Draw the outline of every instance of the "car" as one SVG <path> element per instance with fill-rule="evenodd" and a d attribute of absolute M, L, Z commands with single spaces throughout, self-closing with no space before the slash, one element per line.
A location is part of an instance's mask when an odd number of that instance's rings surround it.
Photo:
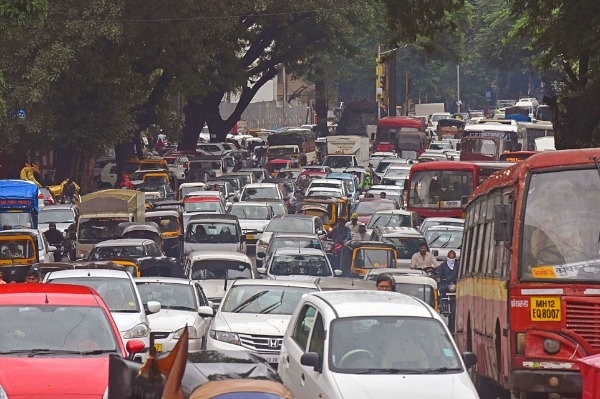
<path fill-rule="evenodd" d="M 274 218 L 273 218 L 265 228 L 258 241 L 256 251 L 265 253 L 273 234 L 276 233 L 288 233 L 311 234 L 317 234 L 319 235 L 326 234 L 322 220 L 318 217 L 299 214 L 289 214 Z"/>
<path fill-rule="evenodd" d="M 238 172 L 249 172 L 253 173 L 255 177 L 257 182 L 262 182 L 262 181 L 270 176 L 268 171 L 264 168 L 243 168 L 238 170 L 240 171 Z"/>
<path fill-rule="evenodd" d="M 206 297 L 200 284 L 187 279 L 167 277 L 139 277 L 134 279 L 144 305 L 151 301 L 158 301 L 161 305 L 161 311 L 147 316 L 154 339 L 154 345 L 157 352 L 170 352 L 174 347 L 184 329 L 188 328 L 188 352 L 196 352 L 205 349 L 210 319 L 214 315 L 214 311 Z"/>
<path fill-rule="evenodd" d="M 290 168 L 286 169 L 283 169 L 277 172 L 276 176 L 274 177 L 279 178 L 288 178 L 297 179 L 300 174 L 301 174 L 303 170 L 299 168 Z"/>
<path fill-rule="evenodd" d="M 207 345 L 207 350 L 248 350 L 265 358 L 269 363 L 274 364 L 278 363 L 282 339 L 292 314 L 304 294 L 317 291 L 318 287 L 314 283 L 295 281 L 263 280 L 234 280 L 224 297 L 214 318 L 211 323 Z"/>
<path fill-rule="evenodd" d="M 371 240 L 384 242 L 393 244 L 395 246 L 397 255 L 396 267 L 401 268 L 410 268 L 412 256 L 419 251 L 419 244 L 425 240 L 419 230 L 409 227 L 394 227 L 378 226 L 372 231 Z"/>
<path fill-rule="evenodd" d="M 252 172 L 243 172 L 239 171 L 237 172 L 231 172 L 227 173 L 227 176 L 231 176 L 239 178 L 241 182 L 242 188 L 246 185 L 249 184 L 257 183 L 258 182 L 255 176 Z"/>
<path fill-rule="evenodd" d="M 462 242 L 464 228 L 457 226 L 450 226 L 439 225 L 430 227 L 424 232 L 424 236 L 430 250 L 440 262 L 446 260 L 448 252 L 452 250 L 456 253 L 456 258 L 460 258 L 460 250 Z"/>
<path fill-rule="evenodd" d="M 419 218 L 416 212 L 398 209 L 398 210 L 392 209 L 394 210 L 386 210 L 376 211 L 371 217 L 366 225 L 367 233 L 371 234 L 373 229 L 379 226 L 392 227 L 406 227 L 419 228 Z"/>
<path fill-rule="evenodd" d="M 288 208 L 286 204 L 283 200 L 269 200 L 264 202 L 268 203 L 272 208 L 274 213 L 274 216 L 280 216 L 288 214 Z"/>
<path fill-rule="evenodd" d="M 227 174 L 219 176 L 219 180 L 228 182 L 232 185 L 234 192 L 234 197 L 240 196 L 239 195 L 243 187 L 241 180 L 239 176 L 231 176 Z"/>
<path fill-rule="evenodd" d="M 274 233 L 274 235 L 271 239 L 269 244 L 265 252 L 256 252 L 256 263 L 257 267 L 262 267 L 263 263 L 267 261 L 272 255 L 275 250 L 279 248 L 307 248 L 324 249 L 323 243 L 317 234 L 293 233 Z"/>
<path fill-rule="evenodd" d="M 322 187 L 313 187 L 306 190 L 305 197 L 313 197 L 336 198 L 345 198 L 343 191 L 344 190 L 340 188 Z"/>
<path fill-rule="evenodd" d="M 192 280 L 199 281 L 209 301 L 211 301 L 215 309 L 218 307 L 228 287 L 230 280 L 245 279 L 259 279 L 260 277 L 257 268 L 246 254 L 234 252 L 197 251 L 199 252 L 192 252 L 187 258 L 184 267 L 184 272 L 187 277 Z"/>
<path fill-rule="evenodd" d="M 106 240 L 99 243 L 95 244 L 88 257 L 87 260 L 92 261 L 103 261 L 128 258 L 159 257 L 164 256 L 158 245 L 152 239 L 139 239 L 129 238 L 127 239 L 120 239 Z"/>
<path fill-rule="evenodd" d="M 283 200 L 284 196 L 279 187 L 277 183 L 253 183 L 251 184 L 247 184 L 243 189 L 240 195 L 240 202 L 247 201 L 277 200 Z"/>
<path fill-rule="evenodd" d="M 359 202 L 354 210 L 354 213 L 357 213 L 359 222 L 366 224 L 374 213 L 381 210 L 387 210 L 400 209 L 399 203 L 395 200 L 391 199 L 369 198 L 363 198 Z"/>
<path fill-rule="evenodd" d="M 301 168 L 301 172 L 308 171 L 315 171 L 328 173 L 332 173 L 332 171 L 330 167 L 325 165 L 306 165 Z"/>
<path fill-rule="evenodd" d="M 383 177 L 390 175 L 397 175 L 408 176 L 410 172 L 412 165 L 406 164 L 401 164 L 391 163 L 386 169 L 383 175 Z"/>
<path fill-rule="evenodd" d="M 193 192 L 206 190 L 206 183 L 202 182 L 185 182 L 187 183 L 182 183 L 180 184 L 178 189 L 177 198 L 180 200 L 184 199 L 187 195 Z"/>
<path fill-rule="evenodd" d="M 246 253 L 246 248 L 245 239 L 237 216 L 228 214 L 199 214 L 191 217 L 186 227 L 183 246 L 184 257 L 195 251 L 204 250 L 212 251 L 216 250 L 221 251 L 230 251 Z"/>
<path fill-rule="evenodd" d="M 273 208 L 267 203 L 263 202 L 240 202 L 232 204 L 227 213 L 237 216 L 243 233 L 246 238 L 246 245 L 248 246 L 255 247 L 258 240 L 265 227 L 274 216 Z"/>
<path fill-rule="evenodd" d="M 351 203 L 358 202 L 358 195 L 359 197 L 358 190 L 359 182 L 357 176 L 351 173 L 343 173 L 335 172 L 329 174 L 324 178 L 328 179 L 332 179 L 341 180 L 345 183 L 346 188 L 345 188 L 348 193 L 352 195 Z"/>
<path fill-rule="evenodd" d="M 404 158 L 391 157 L 387 158 L 384 158 L 379 162 L 374 171 L 377 176 L 381 178 L 385 173 L 386 169 L 392 164 L 397 165 L 407 165 L 409 166 L 416 161 L 407 159 Z"/>
<path fill-rule="evenodd" d="M 406 175 L 397 175 L 393 174 L 391 175 L 384 175 L 381 179 L 381 180 L 380 184 L 386 186 L 392 186 L 399 187 L 403 189 L 406 187 L 408 176 Z"/>
<path fill-rule="evenodd" d="M 347 186 L 342 180 L 324 178 L 326 179 L 320 179 L 312 180 L 309 184 L 307 191 L 307 196 L 310 196 L 311 189 L 331 188 L 340 191 L 341 197 L 345 198 L 353 196 L 352 194 L 346 190 Z"/>
<path fill-rule="evenodd" d="M 108 354 L 114 354 L 123 357 L 132 356 L 143 348 L 143 342 L 134 339 L 125 347 L 120 337 L 120 333 L 105 303 L 96 291 L 87 287 L 61 284 L 8 284 L 0 286 L 0 338 L 0 398 L 41 398 L 46 397 L 65 398 L 102 397 L 108 393 Z"/>
<path fill-rule="evenodd" d="M 292 317 L 284 336 L 278 367 L 278 372 L 287 388 L 298 398 L 322 397 L 346 399 L 425 398 L 440 397 L 458 399 L 477 399 L 478 395 L 467 371 L 477 362 L 475 354 L 468 352 L 460 354 L 448 329 L 438 314 L 423 301 L 401 293 L 367 290 L 345 290 L 341 291 L 315 292 L 303 296 Z"/>
<path fill-rule="evenodd" d="M 441 217 L 430 217 L 424 219 L 421 224 L 419 228 L 423 234 L 429 227 L 436 225 L 446 225 L 464 227 L 464 219 L 455 218 Z"/>
<path fill-rule="evenodd" d="M 217 180 L 213 179 L 206 182 L 206 187 L 210 187 L 210 190 L 215 191 L 219 190 L 222 196 L 225 200 L 230 200 L 235 197 L 236 193 L 235 194 L 235 189 L 233 185 L 230 181 L 226 180 L 221 180 L 220 178 Z"/>
<path fill-rule="evenodd" d="M 226 214 L 226 204 L 220 194 L 214 194 L 217 192 L 211 191 L 200 192 L 196 191 L 187 195 L 184 199 L 183 203 L 184 207 L 184 211 L 182 215 L 184 232 L 186 231 L 188 223 L 194 215 L 211 214 Z M 205 193 L 202 195 L 198 195 L 201 193 Z"/>
<path fill-rule="evenodd" d="M 386 194 L 386 199 L 391 199 L 395 201 L 402 207 L 404 201 L 403 194 L 403 187 L 392 185 L 387 186 L 385 185 L 373 185 L 367 192 L 367 194 L 373 194 L 374 198 L 378 198 L 382 192 Z"/>
<path fill-rule="evenodd" d="M 267 278 L 279 280 L 287 279 L 313 281 L 317 278 L 326 277 L 338 276 L 342 274 L 341 270 L 333 270 L 331 265 L 326 255 L 321 249 L 309 248 L 291 248 L 285 247 L 274 250 L 264 268 L 258 268 L 259 273 L 265 275 Z"/>
<path fill-rule="evenodd" d="M 159 312 L 161 308 L 160 302 L 150 301 L 144 306 L 132 276 L 127 271 L 106 269 L 80 269 L 52 271 L 44 275 L 44 282 L 54 284 L 70 284 L 87 286 L 98 292 L 106 304 L 118 328 L 122 340 L 125 345 L 134 340 L 143 342 L 146 353 L 150 343 L 149 339 L 150 329 L 147 315 Z M 137 354 L 137 359 L 143 359 L 145 355 Z"/>

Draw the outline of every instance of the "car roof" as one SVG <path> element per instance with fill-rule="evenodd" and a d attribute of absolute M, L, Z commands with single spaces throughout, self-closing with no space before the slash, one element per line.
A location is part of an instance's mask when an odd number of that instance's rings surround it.
<path fill-rule="evenodd" d="M 286 214 L 278 216 L 277 216 L 272 219 L 273 220 L 284 219 L 288 218 L 303 219 L 308 219 L 313 220 L 317 218 L 318 218 L 318 216 L 314 216 L 301 214 Z"/>
<path fill-rule="evenodd" d="M 343 183 L 338 179 L 330 179 L 327 178 L 323 179 L 313 180 L 312 179 L 311 184 L 314 182 L 315 183 L 328 183 L 337 184 L 341 185 Z M 329 177 L 329 174 L 328 175 Z"/>
<path fill-rule="evenodd" d="M 433 230 L 432 231 L 436 230 L 445 231 L 464 231 L 464 227 L 462 226 L 441 225 L 440 225 L 433 225 L 429 227 L 428 226 L 427 231 Z"/>
<path fill-rule="evenodd" d="M 314 189 L 314 191 L 335 192 L 339 192 L 340 191 L 339 188 L 335 187 L 330 187 L 312 186 L 306 191 L 310 191 Z"/>
<path fill-rule="evenodd" d="M 193 261 L 212 260 L 218 259 L 219 260 L 230 260 L 242 262 L 251 263 L 250 258 L 245 254 L 231 251 L 227 252 L 223 251 L 218 252 L 216 251 L 193 251 L 187 257 Z"/>
<path fill-rule="evenodd" d="M 175 210 L 165 209 L 166 210 L 148 211 L 144 214 L 146 218 L 156 216 L 154 217 L 167 216 L 177 216 L 177 218 L 180 214 L 179 212 Z"/>
<path fill-rule="evenodd" d="M 245 188 L 253 188 L 270 187 L 277 187 L 277 183 L 250 183 L 246 185 Z"/>
<path fill-rule="evenodd" d="M 415 212 L 402 209 L 390 209 L 388 210 L 378 210 L 372 214 L 374 215 L 385 214 L 394 214 L 407 215 L 409 216 L 413 214 Z"/>
<path fill-rule="evenodd" d="M 153 243 L 155 242 L 151 239 L 131 238 L 124 238 L 120 239 L 114 239 L 102 241 L 94 245 L 96 247 L 111 247 L 122 246 L 143 245 Z"/>
<path fill-rule="evenodd" d="M 422 301 L 410 296 L 395 292 L 390 292 L 371 290 L 347 290 L 343 291 L 324 291 L 316 293 L 305 294 L 308 296 L 313 296 L 320 299 L 333 310 L 337 318 L 341 318 L 363 316 L 401 316 L 431 318 L 435 318 L 434 311 Z"/>
<path fill-rule="evenodd" d="M 7 284 L 2 286 L 2 295 L 0 295 L 0 304 L 5 305 L 35 304 L 54 305 L 68 305 L 101 306 L 100 296 L 92 289 L 86 286 L 81 285 L 63 284 Z"/>
<path fill-rule="evenodd" d="M 280 255 L 317 255 L 326 256 L 322 250 L 313 248 L 300 248 L 286 247 L 282 247 L 276 249 L 273 254 L 273 256 Z"/>
<path fill-rule="evenodd" d="M 44 208 L 40 209 L 40 212 L 49 211 L 47 210 L 65 209 L 69 210 L 77 208 L 77 205 L 71 204 L 57 204 L 53 205 L 46 205 Z"/>
<path fill-rule="evenodd" d="M 271 205 L 267 202 L 255 201 L 243 201 L 241 202 L 235 202 L 231 204 L 232 207 L 249 206 L 260 206 L 267 207 Z"/>
<path fill-rule="evenodd" d="M 288 238 L 286 239 L 295 238 L 310 238 L 312 239 L 319 238 L 318 234 L 304 233 L 300 233 L 278 232 L 274 232 L 273 235 L 272 240 L 276 238 Z"/>
<path fill-rule="evenodd" d="M 184 278 L 170 277 L 162 277 L 154 276 L 152 277 L 135 277 L 133 282 L 152 282 L 172 284 L 193 285 L 193 281 L 189 279 Z"/>
<path fill-rule="evenodd" d="M 423 220 L 423 223 L 430 221 L 448 222 L 463 223 L 464 223 L 464 220 L 459 218 L 439 217 L 428 217 Z"/>
<path fill-rule="evenodd" d="M 282 286 L 289 287 L 310 288 L 314 288 L 318 289 L 318 286 L 314 283 L 305 281 L 287 280 L 277 280 L 255 279 L 239 279 L 233 281 L 232 286 L 237 286 L 242 285 L 251 286 L 255 285 L 260 286 Z"/>
<path fill-rule="evenodd" d="M 415 228 L 402 226 L 402 227 L 379 226 L 375 228 L 380 232 L 383 237 L 413 237 L 423 239 L 423 234 Z"/>
<path fill-rule="evenodd" d="M 132 277 L 127 271 L 123 270 L 101 269 L 68 269 L 66 270 L 61 270 L 53 271 L 48 273 L 48 279 L 51 280 L 63 278 L 86 277 L 99 277 L 108 278 L 131 279 Z"/>
<path fill-rule="evenodd" d="M 387 190 L 398 191 L 402 191 L 403 189 L 404 188 L 399 186 L 393 185 L 374 185 L 368 190 L 371 191 L 376 191 L 378 190 L 383 191 Z"/>

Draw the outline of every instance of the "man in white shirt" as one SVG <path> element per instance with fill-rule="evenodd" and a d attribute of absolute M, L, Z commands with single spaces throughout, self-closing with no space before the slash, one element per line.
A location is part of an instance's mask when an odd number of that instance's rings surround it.
<path fill-rule="evenodd" d="M 349 227 L 353 235 L 357 233 L 358 233 L 359 226 L 363 224 L 361 223 L 359 223 L 358 220 L 358 215 L 357 213 L 353 213 L 351 216 L 351 220 L 345 225 L 348 227 Z"/>
<path fill-rule="evenodd" d="M 364 224 L 360 224 L 358 228 L 358 231 L 352 235 L 352 239 L 354 240 L 361 241 L 368 241 L 370 240 L 370 236 L 366 231 L 366 227 Z"/>
<path fill-rule="evenodd" d="M 437 268 L 439 264 L 437 260 L 433 254 L 428 251 L 427 245 L 425 242 L 421 242 L 419 246 L 419 252 L 415 253 L 411 258 L 411 269 L 419 269 L 424 270 Z"/>

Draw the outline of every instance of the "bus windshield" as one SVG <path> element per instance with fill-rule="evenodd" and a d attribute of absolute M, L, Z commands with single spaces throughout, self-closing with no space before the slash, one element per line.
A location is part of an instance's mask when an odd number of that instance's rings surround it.
<path fill-rule="evenodd" d="M 431 170 L 429 171 L 417 171 L 412 174 L 410 181 L 409 206 L 436 208 L 460 208 L 468 199 L 474 188 L 474 171 L 451 171 Z"/>
<path fill-rule="evenodd" d="M 497 146 L 496 142 L 492 139 L 476 138 L 478 139 L 469 139 L 464 141 L 461 145 L 461 151 L 465 153 L 479 154 L 485 157 L 495 158 L 496 154 Z"/>
<path fill-rule="evenodd" d="M 522 280 L 555 280 L 566 281 L 570 280 L 600 282 L 600 243 L 598 239 L 600 232 L 598 222 L 600 218 L 600 181 L 599 172 L 595 169 L 558 171 L 532 174 L 528 188 L 525 208 L 521 248 L 520 276 Z"/>

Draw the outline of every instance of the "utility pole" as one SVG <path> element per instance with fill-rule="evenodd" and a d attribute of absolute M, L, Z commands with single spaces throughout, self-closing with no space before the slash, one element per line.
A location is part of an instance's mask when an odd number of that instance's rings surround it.
<path fill-rule="evenodd" d="M 456 67 L 457 73 L 457 103 L 456 101 L 457 107 L 457 113 L 460 113 L 461 111 L 460 89 L 460 65 L 457 65 L 457 69 Z"/>
<path fill-rule="evenodd" d="M 393 51 L 393 55 L 390 59 L 388 65 L 388 77 L 387 81 L 388 85 L 388 95 L 389 99 L 388 110 L 388 116 L 396 116 L 397 92 L 396 83 L 396 62 L 397 54 L 396 49 L 391 51 Z"/>
<path fill-rule="evenodd" d="M 282 125 L 286 127 L 286 113 L 287 93 L 287 79 L 285 66 L 282 66 L 283 89 L 282 112 Z"/>
<path fill-rule="evenodd" d="M 408 116 L 410 104 L 409 93 L 409 85 L 410 87 L 408 69 L 405 73 L 405 102 L 406 100 L 404 115 Z"/>

